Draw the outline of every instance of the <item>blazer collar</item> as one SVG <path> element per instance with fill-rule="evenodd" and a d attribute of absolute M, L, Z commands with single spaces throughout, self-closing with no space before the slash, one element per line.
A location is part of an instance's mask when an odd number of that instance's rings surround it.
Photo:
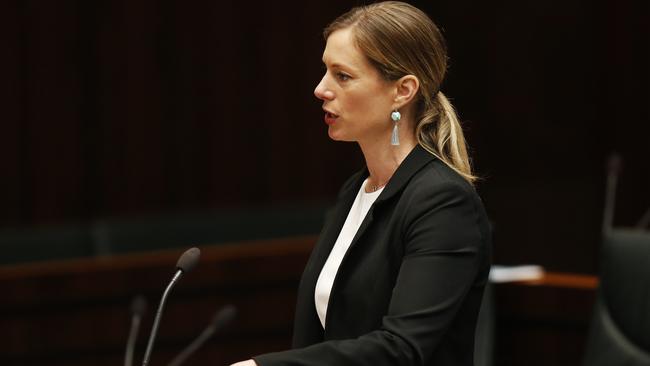
<path fill-rule="evenodd" d="M 436 159 L 436 157 L 425 149 L 418 143 L 399 166 L 380 195 L 375 202 L 375 204 L 388 200 L 403 189 L 413 176 L 428 163 Z M 370 175 L 366 166 L 361 171 L 355 183 L 351 185 L 349 191 L 343 195 L 345 201 L 349 201 L 351 205 L 362 183 Z"/>
<path fill-rule="evenodd" d="M 351 206 L 354 201 L 363 182 L 367 178 L 369 174 L 367 166 L 352 177 L 346 187 L 342 189 L 338 202 L 333 211 L 333 220 L 324 229 L 319 238 L 319 243 L 313 256 L 315 268 L 320 269 L 314 275 L 317 277 L 334 244 L 347 217 Z M 374 212 L 374 207 L 391 198 L 403 189 L 414 175 L 428 163 L 437 158 L 418 144 L 409 154 L 397 169 L 388 183 L 367 214 L 358 231 L 352 244 L 362 235 L 365 230 L 373 220 Z"/>

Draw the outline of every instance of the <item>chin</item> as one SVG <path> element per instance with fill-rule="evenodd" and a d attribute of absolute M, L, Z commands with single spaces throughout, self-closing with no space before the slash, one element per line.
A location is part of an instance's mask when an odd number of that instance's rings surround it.
<path fill-rule="evenodd" d="M 333 131 L 331 127 L 328 131 L 328 134 L 331 140 L 335 141 L 344 142 L 352 142 L 356 140 L 354 140 L 342 134 L 337 131 Z"/>
<path fill-rule="evenodd" d="M 331 139 L 335 141 L 341 141 L 340 133 L 337 133 L 340 131 L 336 131 L 336 129 L 331 126 L 328 129 L 328 134 L 330 138 Z"/>
<path fill-rule="evenodd" d="M 343 126 L 337 125 L 332 125 L 328 127 L 328 134 L 330 138 L 331 139 L 335 141 L 348 142 L 353 142 L 357 141 L 356 139 L 351 136 L 350 135 L 350 131 L 345 129 L 341 128 Z"/>

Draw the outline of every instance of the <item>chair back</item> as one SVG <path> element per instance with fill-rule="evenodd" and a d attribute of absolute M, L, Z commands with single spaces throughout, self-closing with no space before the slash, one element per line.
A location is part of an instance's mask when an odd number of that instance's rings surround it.
<path fill-rule="evenodd" d="M 650 233 L 638 230 L 620 229 L 605 230 L 600 256 L 600 283 L 585 352 L 584 366 L 650 366 Z"/>

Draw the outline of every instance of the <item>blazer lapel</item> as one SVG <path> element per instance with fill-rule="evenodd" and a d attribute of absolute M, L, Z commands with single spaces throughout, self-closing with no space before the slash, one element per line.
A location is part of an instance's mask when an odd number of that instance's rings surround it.
<path fill-rule="evenodd" d="M 347 218 L 348 213 L 355 199 L 361 185 L 368 175 L 367 168 L 356 173 L 357 177 L 352 179 L 351 183 L 345 190 L 341 192 L 340 197 L 338 201 L 330 215 L 331 219 L 328 222 L 320 236 L 309 264 L 314 280 L 314 284 L 332 249 Z"/>
<path fill-rule="evenodd" d="M 314 300 L 314 293 L 316 284 L 321 271 L 336 241 L 361 184 L 367 175 L 367 171 L 362 170 L 350 179 L 343 188 L 332 211 L 326 219 L 326 223 L 307 263 L 301 281 L 297 303 L 293 347 L 302 347 L 322 340 L 324 333 L 317 315 Z"/>
<path fill-rule="evenodd" d="M 373 221 L 375 207 L 390 199 L 404 188 L 410 180 L 413 175 L 431 161 L 435 159 L 433 155 L 427 151 L 418 144 L 407 156 L 395 172 L 382 192 L 369 210 L 361 224 L 350 245 L 348 252 L 352 249 Z M 366 168 L 366 174 L 361 174 L 362 178 L 354 193 L 356 194 L 361 184 L 368 174 Z M 341 228 L 339 227 L 334 239 L 335 241 Z M 342 216 L 347 217 L 347 211 L 345 211 Z M 343 260 L 344 262 L 347 255 L 347 251 Z M 353 195 L 352 200 L 356 197 Z M 347 209 L 349 212 L 349 205 Z"/>
<path fill-rule="evenodd" d="M 403 189 L 414 175 L 426 165 L 437 158 L 418 144 L 413 149 L 400 165 L 391 178 L 385 188 L 375 202 L 375 205 L 380 204 L 392 197 Z"/>
<path fill-rule="evenodd" d="M 361 239 L 366 231 L 372 224 L 375 210 L 374 209 L 394 196 L 402 190 L 416 173 L 436 157 L 427 151 L 418 144 L 409 154 L 400 165 L 378 198 L 369 210 L 356 233 L 340 264 L 330 295 L 330 307 L 334 302 L 338 293 L 336 290 L 337 285 L 345 275 L 346 261 L 350 253 Z M 336 212 L 340 221 L 336 226 L 332 225 L 328 238 L 328 246 L 326 251 L 319 256 L 321 260 L 318 264 L 318 275 L 328 256 L 338 236 L 350 208 L 363 181 L 368 175 L 367 169 L 361 173 L 355 185 L 350 190 L 344 205 L 339 206 Z M 327 315 L 325 333 L 327 334 L 330 321 L 330 317 Z M 330 311 L 328 307 L 328 314 Z"/>

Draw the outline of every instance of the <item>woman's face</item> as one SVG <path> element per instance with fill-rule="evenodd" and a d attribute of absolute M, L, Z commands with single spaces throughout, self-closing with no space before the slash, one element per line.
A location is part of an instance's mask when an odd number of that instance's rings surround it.
<path fill-rule="evenodd" d="M 395 102 L 396 90 L 394 83 L 385 81 L 356 46 L 350 29 L 343 29 L 334 32 L 329 36 L 323 56 L 326 72 L 314 92 L 315 96 L 323 101 L 323 108 L 325 112 L 325 122 L 329 127 L 328 132 L 331 139 L 339 141 L 374 142 L 384 142 L 389 141 L 392 125 L 390 117 Z"/>

